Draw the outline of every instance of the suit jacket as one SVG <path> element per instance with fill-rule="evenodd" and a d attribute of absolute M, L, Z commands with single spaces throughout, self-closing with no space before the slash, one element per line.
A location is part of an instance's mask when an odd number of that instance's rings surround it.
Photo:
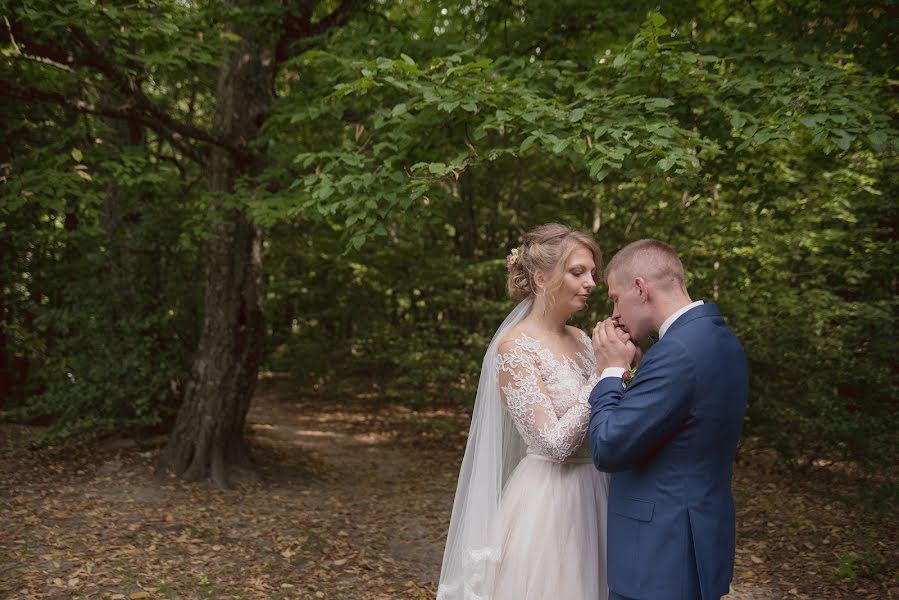
<path fill-rule="evenodd" d="M 685 590 L 695 582 L 697 572 L 702 598 L 717 598 L 728 593 L 732 578 L 735 547 L 735 511 L 731 491 L 732 465 L 748 399 L 748 369 L 744 350 L 714 304 L 704 304 L 687 311 L 673 322 L 662 339 L 646 352 L 630 385 L 624 389 L 619 378 L 601 379 L 590 396 L 591 414 L 588 433 L 595 467 L 611 473 L 608 524 L 608 576 L 610 589 L 623 596 L 638 599 L 677 599 L 694 594 Z"/>

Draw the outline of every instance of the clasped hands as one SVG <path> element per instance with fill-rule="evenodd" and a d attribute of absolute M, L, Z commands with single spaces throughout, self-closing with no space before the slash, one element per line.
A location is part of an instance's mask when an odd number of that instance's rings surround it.
<path fill-rule="evenodd" d="M 643 354 L 631 339 L 629 334 L 619 327 L 612 318 L 600 322 L 594 327 L 592 337 L 592 345 L 596 361 L 596 372 L 601 373 L 605 368 L 618 367 L 626 369 L 638 362 Z"/>

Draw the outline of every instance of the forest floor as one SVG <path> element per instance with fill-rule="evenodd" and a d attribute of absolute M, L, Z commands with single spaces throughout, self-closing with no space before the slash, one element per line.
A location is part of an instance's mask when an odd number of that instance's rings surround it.
<path fill-rule="evenodd" d="M 117 438 L 75 440 L 34 451 L 24 448 L 40 429 L 0 423 L 0 598 L 109 598 L 120 600 L 147 598 L 342 599 L 433 598 L 468 422 L 467 411 L 457 408 L 414 408 L 415 404 L 380 402 L 376 390 L 347 389 L 312 392 L 296 388 L 288 381 L 262 380 L 247 421 L 261 477 L 222 491 L 205 484 L 187 484 L 154 470 L 160 439 L 141 444 Z M 833 466 L 800 473 L 744 439 L 735 470 L 734 490 L 739 514 L 735 581 L 728 600 L 899 598 L 895 485 L 886 478 L 879 482 Z"/>

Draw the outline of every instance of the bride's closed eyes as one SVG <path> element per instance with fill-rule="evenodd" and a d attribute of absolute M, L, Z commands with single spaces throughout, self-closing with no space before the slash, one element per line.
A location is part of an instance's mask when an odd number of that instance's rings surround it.
<path fill-rule="evenodd" d="M 588 269 L 585 265 L 574 265 L 568 270 L 572 275 L 579 276 L 583 275 Z M 590 268 L 590 274 L 595 277 L 596 273 L 595 268 Z"/>

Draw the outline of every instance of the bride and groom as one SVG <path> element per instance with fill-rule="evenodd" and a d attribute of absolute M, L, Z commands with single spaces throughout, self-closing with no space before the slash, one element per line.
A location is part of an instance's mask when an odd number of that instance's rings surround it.
<path fill-rule="evenodd" d="M 531 230 L 507 259 L 509 295 L 521 301 L 496 332 L 484 358 L 468 441 L 459 476 L 438 589 L 438 600 L 486 600 L 711 599 L 727 595 L 732 577 L 735 542 L 735 512 L 731 494 L 732 464 L 748 397 L 748 373 L 744 350 L 714 305 L 691 301 L 686 289 L 683 268 L 672 247 L 651 239 L 632 243 L 616 254 L 602 273 L 614 308 L 612 317 L 596 325 L 591 337 L 566 323 L 573 313 L 584 308 L 596 284 L 596 266 L 602 254 L 592 237 L 562 225 L 550 224 Z M 636 342 L 657 331 L 658 339 L 643 357 Z M 630 365 L 640 364 L 629 383 L 622 383 Z"/>

